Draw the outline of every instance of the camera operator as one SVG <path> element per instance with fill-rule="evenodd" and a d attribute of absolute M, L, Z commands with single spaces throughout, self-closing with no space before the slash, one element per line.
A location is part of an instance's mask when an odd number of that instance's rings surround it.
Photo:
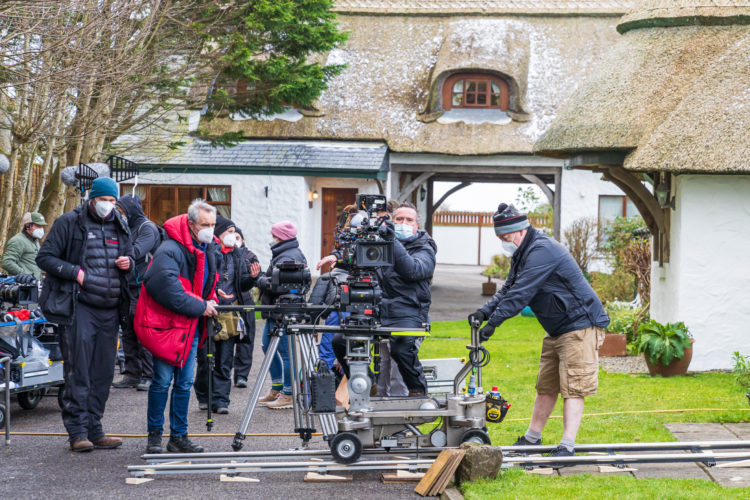
<path fill-rule="evenodd" d="M 595 394 L 598 383 L 598 350 L 604 338 L 604 329 L 610 322 L 598 297 L 586 280 L 572 256 L 560 243 L 530 226 L 526 215 L 522 214 L 512 205 L 501 203 L 493 216 L 495 232 L 502 243 L 505 253 L 512 256 L 509 274 L 501 289 L 483 306 L 469 316 L 469 323 L 487 321 L 478 334 L 484 343 L 493 335 L 495 329 L 506 320 L 520 313 L 525 306 L 529 305 L 546 332 L 543 342 L 536 388 L 537 392 L 530 425 L 525 435 L 518 438 L 515 445 L 541 445 L 541 433 L 556 403 L 559 392 L 564 400 L 562 442 L 549 456 L 574 456 L 575 438 L 580 425 L 584 406 L 584 397 Z"/>
<path fill-rule="evenodd" d="M 206 338 L 206 317 L 217 316 L 215 288 L 218 279 L 217 272 L 218 249 L 215 243 L 214 230 L 217 209 L 201 199 L 195 199 L 188 208 L 187 213 L 171 218 L 163 224 L 169 238 L 158 249 L 144 277 L 144 282 L 136 309 L 135 328 L 139 339 L 153 354 L 153 377 L 148 396 L 147 421 L 148 432 L 147 453 L 160 453 L 165 411 L 171 384 L 172 388 L 169 416 L 170 424 L 170 438 L 166 448 L 171 452 L 200 453 L 204 448 L 195 444 L 188 438 L 188 406 L 195 373 L 196 351 Z"/>
<path fill-rule="evenodd" d="M 42 270 L 37 266 L 36 259 L 40 246 L 39 240 L 44 236 L 44 228 L 47 224 L 42 214 L 35 212 L 28 212 L 23 215 L 22 221 L 23 227 L 22 231 L 11 238 L 6 244 L 2 260 L 2 267 L 11 275 L 24 275 L 29 274 L 33 275 L 36 280 L 42 280 Z"/>
<path fill-rule="evenodd" d="M 194 388 L 201 411 L 208 408 L 208 377 L 212 375 L 212 410 L 219 414 L 227 414 L 230 401 L 229 396 L 231 388 L 231 375 L 235 344 L 241 342 L 247 342 L 247 336 L 239 337 L 242 333 L 240 317 L 231 312 L 222 312 L 217 317 L 222 330 L 206 342 L 215 342 L 213 352 L 215 365 L 211 375 L 206 357 L 207 346 L 199 347 L 197 360 L 198 368 Z M 236 244 L 236 228 L 233 221 L 217 214 L 214 236 L 220 240 L 220 252 L 217 264 L 218 280 L 216 287 L 219 305 L 244 304 L 242 293 L 249 291 L 260 271 L 260 264 L 256 261 L 249 269 Z"/>
<path fill-rule="evenodd" d="M 255 335 L 255 315 L 252 313 L 243 313 L 242 317 L 244 324 L 244 336 L 241 341 L 235 343 L 235 351 L 233 363 L 233 375 L 235 387 L 242 388 L 247 387 L 249 374 L 252 366 Z M 236 240 L 236 245 L 240 254 L 248 269 L 254 270 L 256 265 L 259 272 L 260 266 L 258 256 L 245 246 L 244 236 L 240 228 L 235 228 Z M 255 304 L 251 290 L 240 292 L 241 304 L 247 305 L 251 305 Z M 253 281 L 253 286 L 255 286 L 257 276 L 256 272 Z"/>
<path fill-rule="evenodd" d="M 64 327 L 60 333 L 64 365 L 65 388 L 63 393 L 62 418 L 68 433 L 71 449 L 76 452 L 90 451 L 96 448 L 118 448 L 122 443 L 121 438 L 109 437 L 103 432 L 101 422 L 114 374 L 114 364 L 121 304 L 127 289 L 127 275 L 133 268 L 128 226 L 118 211 L 114 210 L 118 195 L 118 185 L 112 178 L 98 178 L 93 181 L 87 202 L 64 214 L 55 221 L 37 256 L 37 265 L 47 273 L 39 303 L 47 319 Z"/>
<path fill-rule="evenodd" d="M 270 280 L 275 266 L 288 262 L 297 262 L 306 265 L 307 261 L 299 246 L 296 236 L 297 232 L 296 226 L 291 221 L 283 221 L 273 225 L 271 229 L 273 240 L 270 244 L 272 255 L 271 262 L 266 272 L 258 278 L 258 285 L 261 291 L 261 304 L 268 305 L 275 303 L 277 298 L 269 293 Z M 282 332 L 277 354 L 272 361 L 270 368 L 272 383 L 271 389 L 267 395 L 260 399 L 258 403 L 272 409 L 287 409 L 293 407 L 290 362 L 286 335 Z M 261 316 L 266 320 L 262 340 L 262 347 L 264 354 L 267 350 L 271 338 L 270 334 L 282 320 L 282 314 L 263 312 Z"/>
<path fill-rule="evenodd" d="M 144 275 L 151 258 L 161 243 L 161 236 L 156 224 L 145 217 L 140 198 L 136 195 L 126 194 L 117 201 L 116 207 L 127 222 L 131 232 L 130 243 L 133 249 L 133 256 L 135 261 L 134 272 L 129 274 L 128 281 L 128 293 L 124 298 L 127 302 L 127 313 L 121 318 L 122 334 L 122 344 L 124 355 L 124 375 L 121 380 L 113 384 L 113 388 L 135 388 L 140 391 L 147 391 L 152 377 L 152 369 L 153 363 L 151 353 L 138 341 L 133 324 L 136 306 Z"/>
<path fill-rule="evenodd" d="M 428 234 L 418 230 L 418 218 L 416 207 L 410 203 L 403 203 L 394 211 L 393 222 L 387 221 L 384 239 L 394 241 L 394 266 L 377 268 L 378 280 L 382 288 L 383 298 L 380 308 L 380 319 L 383 327 L 421 328 L 423 324 L 429 323 L 429 307 L 431 302 L 430 285 L 436 262 L 435 258 L 436 244 Z M 418 358 L 420 339 L 412 336 L 392 335 L 389 342 L 390 354 L 397 365 L 408 391 L 408 396 L 424 396 L 428 390 L 421 363 Z M 337 358 L 349 377 L 348 368 L 344 360 L 346 352 L 346 342 L 344 336 L 339 333 L 334 337 L 333 346 Z"/>

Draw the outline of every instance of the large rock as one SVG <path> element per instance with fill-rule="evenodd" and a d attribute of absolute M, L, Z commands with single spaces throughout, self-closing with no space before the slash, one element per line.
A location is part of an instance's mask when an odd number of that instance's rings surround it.
<path fill-rule="evenodd" d="M 459 446 L 467 451 L 457 470 L 455 475 L 457 484 L 469 481 L 473 481 L 484 478 L 494 479 L 498 474 L 502 464 L 503 458 L 501 448 L 488 445 L 482 445 L 474 443 L 464 443 Z"/>

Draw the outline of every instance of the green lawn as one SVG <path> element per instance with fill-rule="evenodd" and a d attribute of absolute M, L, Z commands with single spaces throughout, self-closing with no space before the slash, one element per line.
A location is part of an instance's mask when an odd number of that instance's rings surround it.
<path fill-rule="evenodd" d="M 672 422 L 740 422 L 750 419 L 750 412 L 743 390 L 735 382 L 731 373 L 703 373 L 671 378 L 652 378 L 647 375 L 613 374 L 600 369 L 598 394 L 587 398 L 583 422 L 577 438 L 578 443 L 674 441 L 673 437 L 662 424 Z M 488 425 L 493 444 L 508 445 L 525 432 L 531 415 L 535 393 L 534 387 L 544 331 L 535 319 L 518 316 L 508 321 L 498 328 L 491 340 L 484 344 L 491 354 L 490 364 L 483 369 L 483 385 L 487 392 L 494 384 L 512 405 L 504 423 Z M 544 493 L 556 498 L 573 498 L 581 495 L 585 483 L 587 498 L 593 490 L 607 499 L 622 488 L 633 488 L 631 498 L 703 498 L 718 493 L 727 499 L 728 491 L 737 492 L 741 498 L 750 498 L 750 489 L 736 490 L 722 490 L 707 482 L 699 488 L 692 485 L 696 481 L 644 480 L 642 493 L 640 482 L 628 483 L 629 478 L 578 476 L 574 478 L 555 478 L 531 476 L 517 470 L 501 474 L 498 480 L 472 484 L 466 488 L 467 498 L 485 498 L 503 491 L 503 498 L 539 497 L 539 486 L 544 486 Z M 420 350 L 420 358 L 465 357 L 469 328 L 466 321 L 432 323 L 431 336 L 424 341 Z M 543 439 L 547 443 L 558 443 L 562 433 L 562 401 L 560 401 L 545 429 Z M 674 494 L 675 490 L 687 492 L 685 497 Z M 667 412 L 663 410 L 697 410 L 701 411 Z"/>

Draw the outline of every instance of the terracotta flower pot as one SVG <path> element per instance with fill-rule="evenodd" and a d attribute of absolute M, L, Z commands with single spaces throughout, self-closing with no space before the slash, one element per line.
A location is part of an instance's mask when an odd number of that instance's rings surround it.
<path fill-rule="evenodd" d="M 490 277 L 488 277 L 488 281 L 483 283 L 482 284 L 482 295 L 485 296 L 490 296 L 495 294 L 497 290 L 497 283 L 492 281 Z"/>
<path fill-rule="evenodd" d="M 624 334 L 606 333 L 603 343 L 599 350 L 599 357 L 612 357 L 627 356 L 627 336 Z"/>
<path fill-rule="evenodd" d="M 679 360 L 674 360 L 669 364 L 665 366 L 662 363 L 652 364 L 647 356 L 644 354 L 645 361 L 649 370 L 650 375 L 653 376 L 660 375 L 664 377 L 677 376 L 682 376 L 686 374 L 692 357 L 692 345 L 694 341 L 691 340 L 691 347 L 685 349 L 683 357 Z"/>

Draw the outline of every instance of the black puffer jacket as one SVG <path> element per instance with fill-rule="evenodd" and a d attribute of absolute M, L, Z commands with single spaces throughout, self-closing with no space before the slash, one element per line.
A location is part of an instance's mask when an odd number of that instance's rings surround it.
<path fill-rule="evenodd" d="M 417 327 L 429 322 L 429 309 L 431 302 L 430 284 L 435 269 L 437 245 L 426 232 L 420 231 L 412 239 L 405 241 L 394 240 L 394 266 L 381 268 L 377 272 L 383 292 L 383 298 L 380 310 L 380 318 L 382 326 Z"/>
<path fill-rule="evenodd" d="M 266 272 L 260 275 L 257 279 L 257 284 L 261 292 L 261 303 L 264 305 L 269 305 L 274 303 L 277 297 L 271 295 L 268 291 L 273 270 L 279 264 L 290 262 L 298 262 L 307 265 L 306 259 L 299 247 L 298 239 L 293 238 L 288 240 L 277 243 L 271 247 L 272 255 L 271 262 Z M 281 314 L 277 313 L 270 313 L 270 318 L 276 321 L 281 318 Z M 269 319 L 269 313 L 264 312 L 260 315 L 265 319 Z"/>
<path fill-rule="evenodd" d="M 508 276 L 503 286 L 480 310 L 489 317 L 488 323 L 493 326 L 498 326 L 507 319 L 519 314 L 524 307 L 529 306 L 547 333 L 553 337 L 569 332 L 594 326 L 605 327 L 609 324 L 609 319 L 598 297 L 584 277 L 579 267 L 568 251 L 558 242 L 534 228 L 530 228 L 520 246 L 513 255 Z"/>
<path fill-rule="evenodd" d="M 113 287 L 119 287 L 123 291 L 127 285 L 127 275 L 133 267 L 132 252 L 129 241 L 129 229 L 119 213 L 114 209 L 109 223 L 102 225 L 101 219 L 92 212 L 88 202 L 64 214 L 55 221 L 39 250 L 36 260 L 38 266 L 47 273 L 40 299 L 40 305 L 48 320 L 66 325 L 72 322 L 76 302 L 81 291 L 76 279 L 79 270 L 83 267 L 85 273 L 83 289 L 94 285 L 98 273 L 96 268 L 86 268 L 94 264 L 87 254 L 98 244 L 100 250 L 116 256 L 131 256 L 131 265 L 129 270 L 121 271 L 115 267 L 98 270 L 106 283 L 102 285 L 109 290 L 108 294 L 115 295 Z M 94 298 L 89 299 L 95 307 L 112 307 L 120 305 L 118 300 L 114 299 L 114 306 L 110 306 L 112 295 L 103 306 Z M 104 236 L 116 238 L 117 244 L 105 242 L 101 241 Z M 94 228 L 93 238 L 89 238 L 90 228 Z M 96 241 L 89 246 L 89 239 Z M 95 288 L 87 288 L 92 293 Z"/>

